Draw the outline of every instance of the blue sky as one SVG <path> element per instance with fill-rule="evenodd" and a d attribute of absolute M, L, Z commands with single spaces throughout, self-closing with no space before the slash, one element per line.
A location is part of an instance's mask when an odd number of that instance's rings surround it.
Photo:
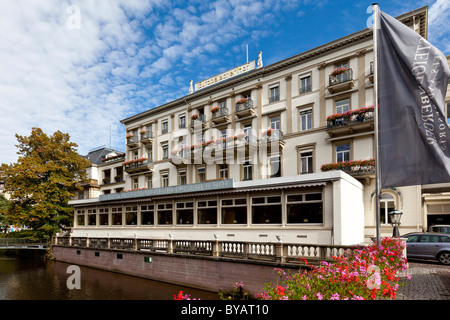
<path fill-rule="evenodd" d="M 0 129 L 0 162 L 8 163 L 17 161 L 15 134 L 29 135 L 32 127 L 41 127 L 48 135 L 58 130 L 70 134 L 72 141 L 78 144 L 78 151 L 84 155 L 91 149 L 103 145 L 124 151 L 124 129 L 120 120 L 188 94 L 189 80 L 197 82 L 246 62 L 246 45 L 250 60 L 255 60 L 261 50 L 265 66 L 366 28 L 370 14 L 366 11 L 373 1 L 286 0 L 246 1 L 225 0 L 209 1 L 66 0 L 35 1 L 31 0 L 0 0 L 0 108 L 3 120 Z M 379 1 L 380 9 L 393 17 L 427 5 L 429 10 L 429 29 L 428 40 L 446 55 L 450 55 L 450 0 L 417 1 L 396 1 Z"/>

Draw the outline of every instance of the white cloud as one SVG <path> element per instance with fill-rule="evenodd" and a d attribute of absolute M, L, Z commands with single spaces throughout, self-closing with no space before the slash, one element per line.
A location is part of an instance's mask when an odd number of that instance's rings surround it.
<path fill-rule="evenodd" d="M 245 44 L 249 44 L 256 53 L 261 42 L 277 35 L 271 26 L 286 12 L 307 12 L 306 4 L 314 8 L 323 8 L 326 2 L 265 0 L 259 1 L 218 0 L 213 2 L 195 1 L 173 3 L 165 0 L 116 0 L 112 1 L 96 0 L 66 0 L 56 1 L 15 0 L 0 2 L 0 98 L 0 111 L 2 115 L 2 125 L 0 129 L 0 162 L 13 162 L 17 159 L 14 134 L 28 135 L 34 125 L 51 134 L 57 130 L 69 133 L 72 141 L 78 144 L 80 153 L 86 154 L 89 149 L 102 145 L 109 145 L 111 127 L 113 147 L 124 149 L 124 129 L 119 120 L 187 94 L 189 80 L 199 81 L 245 60 Z M 438 36 L 448 41 L 448 31 L 436 28 L 445 24 L 441 13 L 446 11 L 448 20 L 448 3 L 438 0 L 430 9 L 430 29 L 435 28 Z M 80 9 L 79 29 L 69 29 L 67 23 L 73 15 L 66 10 L 73 5 Z M 250 59 L 255 59 L 250 50 Z"/>
<path fill-rule="evenodd" d="M 444 52 L 444 54 L 450 54 L 450 1 L 446 0 L 438 0 L 430 6 L 428 12 L 428 24 L 429 28 L 428 33 L 429 34 L 428 39 L 431 43 Z"/>

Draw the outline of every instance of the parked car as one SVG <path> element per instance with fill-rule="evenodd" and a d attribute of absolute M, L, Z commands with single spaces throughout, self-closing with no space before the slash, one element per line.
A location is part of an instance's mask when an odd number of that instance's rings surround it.
<path fill-rule="evenodd" d="M 418 232 L 416 233 L 408 233 L 401 237 L 407 239 L 407 258 L 414 258 L 429 259 L 438 260 L 442 264 L 446 265 L 450 265 L 450 234 L 429 232 L 425 233 Z"/>
<path fill-rule="evenodd" d="M 428 231 L 430 232 L 434 232 L 450 234 L 450 225 L 432 225 L 434 226 L 430 226 Z"/>

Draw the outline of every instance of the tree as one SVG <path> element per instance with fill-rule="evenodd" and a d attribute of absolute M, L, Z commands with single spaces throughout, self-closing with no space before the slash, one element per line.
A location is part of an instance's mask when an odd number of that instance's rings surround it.
<path fill-rule="evenodd" d="M 8 208 L 9 202 L 2 193 L 1 195 L 0 193 L 0 233 L 5 233 L 7 230 L 9 225 L 8 220 L 6 214 Z"/>
<path fill-rule="evenodd" d="M 75 190 L 80 189 L 79 185 L 86 180 L 86 169 L 91 163 L 76 152 L 77 145 L 69 140 L 69 135 L 58 131 L 49 137 L 39 128 L 33 128 L 30 137 L 15 135 L 20 145 L 16 145 L 19 156 L 17 163 L 11 164 L 2 164 L 0 171 L 5 181 L 4 191 L 10 194 L 10 202 L 6 214 L 11 222 L 17 224 L 23 224 L 34 229 L 36 238 L 48 240 L 63 227 L 70 225 L 73 219 L 73 208 L 68 205 L 68 201 L 73 199 Z"/>

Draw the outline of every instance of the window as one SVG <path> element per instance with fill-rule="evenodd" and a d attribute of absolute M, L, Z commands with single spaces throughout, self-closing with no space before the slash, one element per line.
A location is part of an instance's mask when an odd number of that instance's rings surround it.
<path fill-rule="evenodd" d="M 271 129 L 280 130 L 280 116 L 278 116 L 270 118 L 270 127 Z"/>
<path fill-rule="evenodd" d="M 222 224 L 247 224 L 247 201 L 246 197 L 241 199 L 223 199 L 221 203 L 221 218 Z"/>
<path fill-rule="evenodd" d="M 151 151 L 153 151 L 151 147 L 149 147 L 147 151 L 147 158 L 149 162 L 152 162 L 153 156 L 153 152 Z"/>
<path fill-rule="evenodd" d="M 198 181 L 200 182 L 204 182 L 206 179 L 206 171 L 205 167 L 199 167 L 201 168 L 197 168 L 198 177 Z"/>
<path fill-rule="evenodd" d="M 248 180 L 252 180 L 252 165 L 249 161 L 245 161 L 243 165 L 244 181 Z"/>
<path fill-rule="evenodd" d="M 252 198 L 252 224 L 266 224 L 281 223 L 281 215 L 282 211 L 281 204 L 281 196 L 268 196 L 264 197 L 256 197 Z"/>
<path fill-rule="evenodd" d="M 435 243 L 439 242 L 439 236 L 435 235 L 422 235 L 420 239 L 420 242 L 423 243 Z"/>
<path fill-rule="evenodd" d="M 146 175 L 146 184 L 148 189 L 151 189 L 153 186 L 152 179 L 152 175 L 148 175 L 147 177 Z"/>
<path fill-rule="evenodd" d="M 389 212 L 393 211 L 396 207 L 395 204 L 395 200 L 393 196 L 389 194 L 383 192 L 380 196 L 380 220 L 382 224 L 388 224 L 392 221 L 390 221 Z"/>
<path fill-rule="evenodd" d="M 163 172 L 165 173 L 161 173 L 161 186 L 164 187 L 168 187 L 169 185 L 169 176 L 168 172 Z"/>
<path fill-rule="evenodd" d="M 150 204 L 152 205 L 141 205 L 140 210 L 141 208 L 141 224 L 142 226 L 149 225 L 154 225 L 154 205 Z"/>
<path fill-rule="evenodd" d="M 193 224 L 193 202 L 189 202 L 183 203 L 176 203 L 176 218 L 177 224 Z"/>
<path fill-rule="evenodd" d="M 107 208 L 99 208 L 99 225 L 109 225 L 109 209 Z"/>
<path fill-rule="evenodd" d="M 132 181 L 132 188 L 134 189 L 138 189 L 139 187 L 139 185 L 138 178 L 133 178 Z"/>
<path fill-rule="evenodd" d="M 350 144 L 343 144 L 345 145 L 340 145 L 336 146 L 336 160 L 337 162 L 350 161 Z"/>
<path fill-rule="evenodd" d="M 87 210 L 88 216 L 87 214 L 88 221 L 88 225 L 93 226 L 95 226 L 97 223 L 96 209 L 89 209 Z"/>
<path fill-rule="evenodd" d="M 158 224 L 161 225 L 170 225 L 174 222 L 171 221 L 173 220 L 172 213 L 172 204 L 168 204 L 170 203 L 166 204 L 159 204 L 157 205 L 158 211 L 157 210 L 158 218 Z"/>
<path fill-rule="evenodd" d="M 179 126 L 180 130 L 182 128 L 186 128 L 186 119 L 185 115 L 180 115 L 179 120 Z"/>
<path fill-rule="evenodd" d="M 287 213 L 287 223 L 323 223 L 323 214 L 322 193 L 307 193 L 305 194 L 297 194 L 287 195 L 286 199 Z"/>
<path fill-rule="evenodd" d="M 162 129 L 162 134 L 168 133 L 168 121 L 166 120 L 162 122 L 162 126 L 161 131 Z"/>
<path fill-rule="evenodd" d="M 84 212 L 85 214 L 85 210 L 77 210 L 77 225 L 80 226 L 84 226 L 85 224 L 85 217 Z"/>
<path fill-rule="evenodd" d="M 126 225 L 137 225 L 137 206 L 127 206 L 125 210 L 125 217 Z"/>
<path fill-rule="evenodd" d="M 312 109 L 305 109 L 300 112 L 300 130 L 302 131 L 312 129 Z"/>
<path fill-rule="evenodd" d="M 168 159 L 169 157 L 169 149 L 168 144 L 163 144 L 162 147 L 162 155 L 163 159 Z"/>
<path fill-rule="evenodd" d="M 219 165 L 219 178 L 222 179 L 227 179 L 228 177 L 228 165 L 226 164 L 223 164 Z"/>
<path fill-rule="evenodd" d="M 270 92 L 270 102 L 280 101 L 279 92 L 279 86 L 273 86 L 269 88 Z"/>
<path fill-rule="evenodd" d="M 224 99 L 222 102 L 221 100 L 218 104 L 218 105 L 220 109 L 225 108 L 226 108 L 226 102 Z"/>
<path fill-rule="evenodd" d="M 113 207 L 112 209 L 111 207 L 112 217 L 112 224 L 115 225 L 122 225 L 122 207 Z"/>
<path fill-rule="evenodd" d="M 270 176 L 273 177 L 281 177 L 281 167 L 280 156 L 270 157 Z"/>
<path fill-rule="evenodd" d="M 198 224 L 217 224 L 217 201 L 215 200 L 207 200 L 203 201 L 198 201 L 197 204 L 197 212 Z"/>
<path fill-rule="evenodd" d="M 187 180 L 186 171 L 184 170 L 180 171 L 179 172 L 179 185 L 183 185 L 187 184 Z"/>
<path fill-rule="evenodd" d="M 419 236 L 417 235 L 412 235 L 408 236 L 405 236 L 406 240 L 407 238 L 407 243 L 414 242 L 418 242 L 418 240 Z"/>
<path fill-rule="evenodd" d="M 301 168 L 301 174 L 313 173 L 313 152 L 311 151 L 305 151 L 300 153 L 301 160 L 300 158 L 301 164 L 300 163 Z"/>
<path fill-rule="evenodd" d="M 336 112 L 339 113 L 344 113 L 350 110 L 350 100 L 348 99 L 344 99 L 342 100 L 336 101 Z"/>
<path fill-rule="evenodd" d="M 311 92 L 312 89 L 311 84 L 311 77 L 309 74 L 308 76 L 304 76 L 300 78 L 300 94 L 305 94 L 303 93 Z"/>
<path fill-rule="evenodd" d="M 222 129 L 221 131 L 220 129 L 220 139 L 222 139 L 222 148 L 226 149 L 226 143 L 227 145 L 226 141 L 227 135 L 226 129 Z"/>

